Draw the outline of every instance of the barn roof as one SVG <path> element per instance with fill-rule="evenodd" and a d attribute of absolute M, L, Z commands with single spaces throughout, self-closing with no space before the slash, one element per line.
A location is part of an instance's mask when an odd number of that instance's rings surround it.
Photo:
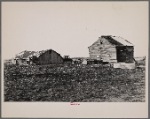
<path fill-rule="evenodd" d="M 127 40 L 119 36 L 116 36 L 109 35 L 105 36 L 102 36 L 90 46 L 90 47 L 94 45 L 94 44 L 101 43 L 99 42 L 101 38 L 104 38 L 108 41 L 113 45 L 120 46 L 133 46 L 133 44 Z"/>
<path fill-rule="evenodd" d="M 33 54 L 33 56 L 39 57 L 39 56 L 49 50 L 40 50 L 42 51 L 38 51 Z"/>
<path fill-rule="evenodd" d="M 114 45 L 120 45 L 129 46 L 133 46 L 133 44 L 127 40 L 119 36 L 114 36 L 110 35 L 108 36 L 100 36 L 102 37 L 108 40 L 108 41 Z"/>
<path fill-rule="evenodd" d="M 56 54 L 62 57 L 59 53 L 54 50 L 50 49 L 45 50 L 38 51 L 32 55 L 38 57 L 40 56 L 44 53 L 48 51 L 52 51 L 56 53 L 58 53 Z"/>

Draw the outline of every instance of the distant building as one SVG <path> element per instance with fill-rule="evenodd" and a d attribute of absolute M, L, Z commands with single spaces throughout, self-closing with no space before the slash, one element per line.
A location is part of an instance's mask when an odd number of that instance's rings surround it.
<path fill-rule="evenodd" d="M 127 40 L 117 36 L 113 36 L 109 35 L 107 36 L 103 36 L 99 37 L 99 39 L 90 46 L 88 47 L 89 51 L 90 58 L 102 61 L 102 62 L 117 63 L 134 63 L 134 48 L 133 44 L 128 41 Z"/>
<path fill-rule="evenodd" d="M 64 64 L 66 64 L 71 65 L 72 63 L 72 59 L 68 56 L 70 55 L 65 55 L 63 59 Z"/>
<path fill-rule="evenodd" d="M 32 51 L 24 51 L 16 55 L 15 61 L 16 59 L 16 64 L 21 65 L 36 64 L 40 65 L 53 64 L 61 64 L 63 63 L 63 59 L 60 54 L 55 51 L 51 49 L 47 49 L 49 50 L 36 51 L 38 52 Z"/>
<path fill-rule="evenodd" d="M 47 50 L 45 50 L 39 51 L 33 54 L 35 55 L 33 55 L 36 59 L 36 64 L 41 64 L 39 65 L 43 64 L 41 65 L 48 64 L 62 64 L 63 63 L 63 59 L 61 55 L 55 51 L 51 49 Z M 34 60 L 33 61 L 34 63 Z"/>
<path fill-rule="evenodd" d="M 15 64 L 16 64 L 16 62 L 13 58 L 11 59 L 4 60 L 4 63 L 8 65 Z"/>
<path fill-rule="evenodd" d="M 37 53 L 34 51 L 30 51 L 24 50 L 26 51 L 23 51 L 16 55 L 15 59 L 13 60 L 15 60 L 15 64 L 20 65 L 25 65 L 32 64 L 32 60 L 31 60 L 34 53 Z"/>
<path fill-rule="evenodd" d="M 72 64 L 76 64 L 77 65 L 81 64 L 81 60 L 77 58 L 72 58 Z"/>

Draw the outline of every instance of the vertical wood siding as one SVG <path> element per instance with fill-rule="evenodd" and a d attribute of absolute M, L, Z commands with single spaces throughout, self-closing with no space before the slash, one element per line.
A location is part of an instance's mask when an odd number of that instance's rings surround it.
<path fill-rule="evenodd" d="M 39 64 L 59 64 L 63 63 L 63 59 L 59 54 L 52 50 L 49 50 L 47 51 L 40 56 L 38 60 L 39 60 Z"/>

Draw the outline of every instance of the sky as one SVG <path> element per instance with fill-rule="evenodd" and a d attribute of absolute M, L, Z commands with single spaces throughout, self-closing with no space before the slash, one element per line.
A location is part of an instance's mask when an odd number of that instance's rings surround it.
<path fill-rule="evenodd" d="M 106 35 L 121 36 L 129 41 L 134 44 L 134 56 L 146 56 L 148 51 L 148 1 L 140 2 L 142 1 L 128 2 L 104 2 L 100 1 L 88 2 L 72 2 L 74 1 L 66 2 L 67 1 L 60 2 L 56 2 L 49 2 L 2 2 L 2 58 L 6 59 L 15 57 L 16 54 L 21 52 L 25 50 L 37 51 L 41 50 L 52 49 L 56 51 L 62 55 L 62 56 L 67 55 L 71 57 L 89 57 L 88 47 L 93 43 L 102 35 Z"/>

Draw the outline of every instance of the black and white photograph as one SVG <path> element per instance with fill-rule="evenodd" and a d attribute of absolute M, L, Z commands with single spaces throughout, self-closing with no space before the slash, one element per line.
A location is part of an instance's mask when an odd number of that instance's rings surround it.
<path fill-rule="evenodd" d="M 148 1 L 113 2 L 95 1 L 94 2 L 88 1 L 71 1 L 67 1 L 23 2 L 2 2 L 2 13 L 1 15 L 2 27 L 2 91 L 3 103 L 17 103 L 21 104 L 26 103 L 59 103 L 66 103 L 72 106 L 80 107 L 85 104 L 90 104 L 94 103 L 101 104 L 109 103 L 113 104 L 126 103 L 134 104 L 138 103 L 147 104 L 147 96 L 148 86 L 147 82 L 148 64 Z M 142 106 L 145 110 L 143 116 L 146 112 L 146 105 Z"/>

